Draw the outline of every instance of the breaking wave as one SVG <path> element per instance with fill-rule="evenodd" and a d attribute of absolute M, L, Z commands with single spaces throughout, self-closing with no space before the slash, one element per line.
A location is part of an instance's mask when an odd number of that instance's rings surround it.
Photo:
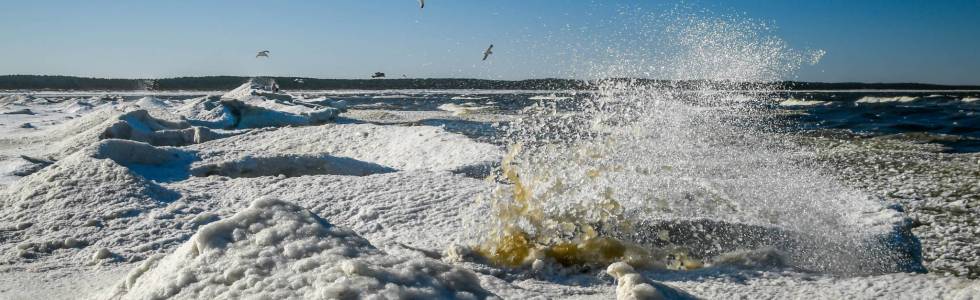
<path fill-rule="evenodd" d="M 494 264 L 517 267 L 547 264 L 592 269 L 622 260 L 638 268 L 694 269 L 734 260 L 732 252 L 773 248 L 787 267 L 840 274 L 867 274 L 898 271 L 921 271 L 917 245 L 898 212 L 886 208 L 882 201 L 841 184 L 814 165 L 799 164 L 793 154 L 809 150 L 794 146 L 771 132 L 767 108 L 777 87 L 757 83 L 772 82 L 793 72 L 809 55 L 789 48 L 784 41 L 766 34 L 765 26 L 731 19 L 686 17 L 662 29 L 648 29 L 635 38 L 660 38 L 659 43 L 673 45 L 670 51 L 651 55 L 657 59 L 638 59 L 645 48 L 609 50 L 618 62 L 592 66 L 597 78 L 624 78 L 654 70 L 672 78 L 705 79 L 695 90 L 642 85 L 628 79 L 603 80 L 594 96 L 574 99 L 569 110 L 544 102 L 524 109 L 524 117 L 505 128 L 512 152 L 503 160 L 499 184 L 488 202 L 495 213 L 484 242 L 475 249 Z M 745 95 L 745 87 L 762 92 Z M 622 36 L 633 32 L 624 28 Z"/>

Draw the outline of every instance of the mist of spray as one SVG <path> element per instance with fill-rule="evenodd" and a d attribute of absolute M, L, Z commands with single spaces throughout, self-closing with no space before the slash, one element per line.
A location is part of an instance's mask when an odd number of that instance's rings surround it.
<path fill-rule="evenodd" d="M 700 249 L 684 249 L 680 265 L 699 266 L 682 260 L 696 252 L 703 259 L 739 248 L 726 242 L 743 240 L 746 247 L 778 247 L 790 265 L 808 269 L 849 274 L 890 271 L 907 258 L 904 254 L 892 255 L 887 240 L 899 215 L 885 209 L 879 200 L 840 184 L 834 177 L 799 162 L 798 153 L 808 151 L 771 132 L 765 102 L 772 97 L 777 81 L 792 74 L 800 65 L 818 59 L 822 52 L 795 51 L 780 39 L 766 34 L 768 26 L 729 18 L 673 15 L 624 15 L 630 21 L 614 37 L 619 43 L 604 42 L 606 56 L 590 67 L 599 91 L 564 102 L 541 102 L 525 110 L 524 117 L 508 126 L 506 135 L 512 151 L 503 164 L 503 181 L 490 200 L 497 217 L 489 226 L 489 237 L 481 251 L 500 262 L 516 266 L 534 259 L 552 259 L 560 262 L 605 264 L 618 259 L 655 267 L 670 264 L 666 259 L 682 245 Z M 681 80 L 659 81 L 629 79 L 649 76 Z"/>

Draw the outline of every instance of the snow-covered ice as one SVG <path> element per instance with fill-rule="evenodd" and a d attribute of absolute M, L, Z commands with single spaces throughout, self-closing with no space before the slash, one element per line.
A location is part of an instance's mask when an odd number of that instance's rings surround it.
<path fill-rule="evenodd" d="M 428 258 L 401 258 L 387 255 L 349 229 L 333 225 L 303 208 L 274 198 L 259 198 L 247 208 L 230 217 L 204 226 L 183 245 L 165 257 L 154 256 L 132 270 L 110 299 L 194 298 L 229 299 L 261 297 L 278 299 L 291 298 L 316 299 L 344 299 L 371 296 L 390 299 L 446 298 L 471 299 L 484 299 L 493 295 L 480 286 L 479 278 L 471 271 Z"/>
<path fill-rule="evenodd" d="M 691 245 L 714 245 L 702 268 L 686 271 L 642 268 L 619 262 L 597 269 L 568 269 L 545 259 L 528 266 L 498 267 L 474 256 L 473 248 L 487 237 L 486 227 L 492 225 L 493 210 L 486 201 L 499 183 L 487 179 L 505 156 L 501 146 L 480 142 L 451 130 L 448 120 L 484 124 L 512 120 L 492 107 L 474 104 L 454 104 L 427 111 L 405 111 L 365 108 L 326 98 L 306 98 L 270 91 L 254 81 L 228 93 L 194 97 L 140 95 L 136 97 L 7 95 L 0 99 L 0 228 L 0 299 L 74 298 L 113 299 L 194 298 L 503 298 L 678 299 L 693 298 L 928 298 L 977 299 L 978 282 L 965 278 L 897 272 L 901 267 L 856 276 L 814 271 L 794 261 L 806 253 L 785 254 L 769 249 L 739 249 L 723 242 L 725 232 L 744 228 L 717 217 L 713 222 L 636 223 L 640 236 Z M 838 212 L 842 215 L 864 216 L 848 226 L 863 226 L 887 233 L 903 219 L 893 210 L 878 211 L 869 206 L 866 211 Z M 848 265 L 865 256 L 833 257 L 844 251 L 809 252 L 812 257 Z M 715 236 L 683 237 L 683 226 L 717 226 Z M 705 183 L 683 178 L 661 182 L 664 186 L 704 188 Z M 412 98 L 407 91 L 374 93 L 383 98 Z M 799 237 L 786 235 L 784 242 L 797 242 Z M 836 218 L 818 213 L 807 218 Z M 630 170 L 621 176 L 647 173 Z"/>

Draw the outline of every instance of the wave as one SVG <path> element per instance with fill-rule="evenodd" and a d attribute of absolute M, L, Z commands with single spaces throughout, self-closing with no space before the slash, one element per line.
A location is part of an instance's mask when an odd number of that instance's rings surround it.
<path fill-rule="evenodd" d="M 799 99 L 793 98 L 789 98 L 779 103 L 780 106 L 789 107 L 803 107 L 820 106 L 829 104 L 829 101 L 813 100 Z"/>
<path fill-rule="evenodd" d="M 554 94 L 550 94 L 552 95 L 543 95 L 533 96 L 527 99 L 532 100 L 568 100 L 572 99 L 572 97 L 562 96 L 558 96 Z"/>
<path fill-rule="evenodd" d="M 924 99 L 921 97 L 905 96 L 887 97 L 865 96 L 856 101 L 856 103 L 896 103 L 905 103 L 914 102 Z"/>

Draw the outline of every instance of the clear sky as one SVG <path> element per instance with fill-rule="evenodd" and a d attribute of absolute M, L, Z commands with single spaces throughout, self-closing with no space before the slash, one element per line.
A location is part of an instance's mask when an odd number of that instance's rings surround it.
<path fill-rule="evenodd" d="M 425 10 L 418 9 L 416 0 L 248 1 L 120 0 L 54 1 L 40 0 L 24 1 L 6 0 L 0 10 L 0 74 L 47 74 L 135 78 L 208 75 L 273 75 L 330 78 L 364 78 L 379 70 L 393 77 L 461 77 L 507 79 L 554 77 L 588 77 L 576 71 L 584 62 L 595 63 L 591 56 L 604 50 L 598 41 L 635 38 L 623 11 L 656 13 L 679 4 L 665 1 L 481 0 L 428 0 Z M 707 10 L 714 14 L 733 15 L 773 25 L 772 33 L 797 49 L 821 49 L 827 52 L 819 64 L 804 67 L 788 79 L 815 81 L 916 82 L 959 84 L 980 84 L 980 0 L 908 1 L 899 0 L 823 1 L 687 1 L 680 5 L 691 11 Z M 494 56 L 487 62 L 480 61 L 482 51 L 489 43 L 495 43 Z M 269 49 L 273 56 L 267 60 L 255 60 L 255 51 Z"/>

